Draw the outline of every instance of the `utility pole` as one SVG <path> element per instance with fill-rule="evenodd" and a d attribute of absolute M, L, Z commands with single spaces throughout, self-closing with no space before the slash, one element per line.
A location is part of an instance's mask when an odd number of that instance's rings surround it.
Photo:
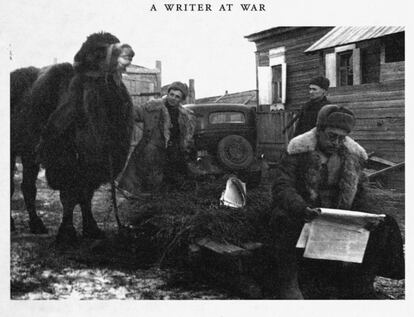
<path fill-rule="evenodd" d="M 9 43 L 9 60 L 12 61 L 13 61 L 13 58 L 12 45 L 13 44 Z"/>

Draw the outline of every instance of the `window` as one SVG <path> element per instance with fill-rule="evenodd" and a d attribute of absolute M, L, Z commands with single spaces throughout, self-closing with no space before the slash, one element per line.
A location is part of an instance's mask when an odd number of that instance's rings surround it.
<path fill-rule="evenodd" d="M 243 112 L 227 111 L 229 112 L 215 112 L 210 114 L 209 117 L 209 122 L 212 124 L 236 123 L 245 123 L 245 117 Z"/>
<path fill-rule="evenodd" d="M 346 86 L 353 85 L 354 80 L 353 71 L 353 52 L 351 51 L 346 51 L 337 54 L 337 71 L 338 77 L 337 75 L 338 86 Z"/>
<path fill-rule="evenodd" d="M 274 65 L 276 66 L 272 66 L 272 103 L 275 104 L 282 103 L 282 65 Z"/>
<path fill-rule="evenodd" d="M 286 103 L 286 80 L 287 68 L 285 56 L 286 51 L 285 47 L 276 47 L 268 50 L 268 65 L 266 66 L 259 61 L 257 69 L 258 95 L 259 105 L 282 105 Z M 261 58 L 259 54 L 257 58 Z"/>
<path fill-rule="evenodd" d="M 387 63 L 404 61 L 405 59 L 405 40 L 404 33 L 397 33 L 397 34 L 384 38 L 385 50 L 385 62 Z"/>

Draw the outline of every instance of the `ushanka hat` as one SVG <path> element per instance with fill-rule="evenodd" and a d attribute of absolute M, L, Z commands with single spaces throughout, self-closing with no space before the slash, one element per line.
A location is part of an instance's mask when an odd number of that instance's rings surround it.
<path fill-rule="evenodd" d="M 355 124 L 355 117 L 353 112 L 347 108 L 342 106 L 334 105 L 326 105 L 322 107 L 318 114 L 317 121 L 316 125 L 318 130 L 323 130 L 328 127 L 339 129 L 343 130 L 350 134 Z"/>
<path fill-rule="evenodd" d="M 187 85 L 181 82 L 177 81 L 178 82 L 173 82 L 168 88 L 168 92 L 173 89 L 181 91 L 183 94 L 183 99 L 185 99 L 187 97 L 188 93 L 188 89 Z"/>
<path fill-rule="evenodd" d="M 328 90 L 330 83 L 329 79 L 326 78 L 322 76 L 318 76 L 320 77 L 316 77 L 310 80 L 309 85 L 316 85 L 320 87 L 325 90 Z"/>

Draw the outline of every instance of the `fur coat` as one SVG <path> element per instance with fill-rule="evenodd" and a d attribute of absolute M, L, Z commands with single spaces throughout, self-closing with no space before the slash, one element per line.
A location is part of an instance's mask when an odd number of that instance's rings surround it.
<path fill-rule="evenodd" d="M 139 137 L 132 141 L 138 145 L 132 151 L 129 159 L 123 171 L 118 178 L 118 187 L 133 195 L 139 195 L 140 192 L 145 191 L 157 190 L 160 186 L 164 178 L 165 167 L 168 160 L 167 151 L 167 146 L 170 139 L 170 130 L 172 126 L 170 116 L 166 104 L 166 98 L 152 100 L 141 106 L 134 108 L 134 113 L 135 121 L 143 124 L 143 132 L 137 134 Z M 193 148 L 194 142 L 193 138 L 195 129 L 196 121 L 194 113 L 190 110 L 179 105 L 179 109 L 178 121 L 180 132 L 180 151 L 183 153 L 190 152 Z"/>
<path fill-rule="evenodd" d="M 170 138 L 170 130 L 172 126 L 171 121 L 166 104 L 166 98 L 150 100 L 142 106 L 134 107 L 134 113 L 135 121 L 144 123 L 143 137 L 146 142 L 150 142 L 157 146 L 166 147 Z M 178 108 L 179 112 L 178 120 L 180 131 L 180 146 L 183 151 L 189 151 L 193 144 L 193 138 L 195 127 L 195 117 L 192 111 L 180 105 Z"/>
<path fill-rule="evenodd" d="M 337 186 L 337 197 L 327 205 L 323 205 L 320 188 L 322 187 L 322 161 L 321 154 L 317 150 L 316 128 L 315 128 L 291 140 L 287 149 L 287 153 L 277 167 L 275 181 L 272 188 L 273 205 L 286 211 L 291 215 L 298 216 L 307 207 L 319 207 L 345 209 L 351 210 L 357 208 L 358 200 L 362 199 L 361 195 L 363 190 L 362 184 L 364 179 L 362 171 L 364 162 L 368 159 L 366 152 L 359 144 L 349 137 L 346 137 L 344 143 L 339 152 L 340 165 Z"/>
<path fill-rule="evenodd" d="M 364 182 L 363 166 L 368 157 L 366 152 L 359 144 L 349 137 L 346 137 L 343 145 L 339 151 L 340 164 L 337 181 L 337 191 L 335 197 L 328 204 L 321 199 L 321 190 L 324 186 L 322 178 L 322 164 L 321 155 L 317 150 L 316 128 L 315 128 L 291 140 L 287 148 L 287 152 L 276 169 L 275 180 L 272 189 L 272 212 L 270 224 L 274 240 L 273 245 L 280 249 L 279 257 L 294 258 L 295 245 L 304 223 L 304 211 L 306 207 L 318 207 L 344 209 L 376 213 L 368 203 Z M 353 271 L 352 275 L 365 276 L 372 278 L 376 275 L 399 279 L 404 278 L 404 260 L 403 243 L 400 230 L 397 223 L 392 217 L 387 215 L 384 221 L 371 233 L 364 259 L 362 266 L 354 265 L 349 266 L 351 270 L 361 271 L 357 274 Z M 333 270 L 334 274 L 343 269 L 342 264 L 335 264 Z M 318 268 L 321 262 L 316 262 Z"/>

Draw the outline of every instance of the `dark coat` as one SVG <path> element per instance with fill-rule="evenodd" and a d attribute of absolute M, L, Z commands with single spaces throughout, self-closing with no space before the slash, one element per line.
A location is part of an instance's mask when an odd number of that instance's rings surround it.
<path fill-rule="evenodd" d="M 304 223 L 304 214 L 306 207 L 316 207 L 344 209 L 376 213 L 378 210 L 372 210 L 366 203 L 366 195 L 363 168 L 367 155 L 364 149 L 350 137 L 346 137 L 344 144 L 339 151 L 341 166 L 339 170 L 337 185 L 334 189 L 334 194 L 330 200 L 323 199 L 320 188 L 325 185 L 321 176 L 322 172 L 322 164 L 320 155 L 316 148 L 317 141 L 316 134 L 316 128 L 291 140 L 288 146 L 286 154 L 276 168 L 274 183 L 272 187 L 272 213 L 271 226 L 276 255 L 280 264 L 281 274 L 295 276 L 296 272 L 296 253 L 295 246 Z M 371 284 L 375 275 L 380 275 L 393 278 L 404 278 L 404 260 L 401 234 L 397 224 L 391 217 L 387 216 L 386 221 L 371 232 L 370 238 L 362 265 L 355 264 L 342 266 L 341 261 L 334 264 L 330 261 L 316 261 L 315 272 L 321 272 L 322 262 L 328 263 L 328 267 L 332 267 L 333 276 L 344 268 L 353 274 L 362 277 L 366 285 Z M 353 288 L 352 284 L 349 289 Z"/>
<path fill-rule="evenodd" d="M 312 100 L 308 101 L 301 109 L 299 115 L 298 121 L 296 125 L 294 136 L 300 135 L 310 130 L 316 126 L 317 116 L 320 109 L 325 105 L 330 104 L 330 102 L 325 96 L 320 100 L 314 101 Z"/>

